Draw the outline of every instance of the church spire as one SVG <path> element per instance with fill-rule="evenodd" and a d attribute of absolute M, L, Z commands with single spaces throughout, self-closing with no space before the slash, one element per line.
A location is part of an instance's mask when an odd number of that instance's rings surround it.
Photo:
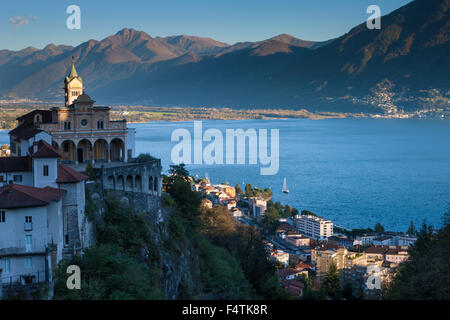
<path fill-rule="evenodd" d="M 74 61 L 74 57 L 72 55 L 72 62 L 71 69 L 69 74 L 65 79 L 65 101 L 66 106 L 70 106 L 76 98 L 82 94 L 83 94 L 83 83 L 81 78 L 78 74 L 76 70 Z"/>
<path fill-rule="evenodd" d="M 74 60 L 74 56 L 72 56 L 72 63 L 70 73 L 68 77 L 66 77 L 66 80 L 67 82 L 75 78 L 79 78 L 81 79 L 78 75 L 76 70 Z"/>

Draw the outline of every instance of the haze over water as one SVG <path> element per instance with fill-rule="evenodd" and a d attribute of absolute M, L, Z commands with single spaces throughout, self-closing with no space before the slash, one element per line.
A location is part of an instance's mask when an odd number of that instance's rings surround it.
<path fill-rule="evenodd" d="M 440 227 L 444 213 L 450 209 L 450 121 L 435 120 L 342 119 L 316 120 L 291 119 L 287 120 L 250 120 L 228 121 L 215 120 L 203 121 L 203 130 L 214 128 L 221 130 L 224 136 L 227 128 L 258 129 L 263 128 L 280 130 L 280 166 L 278 174 L 273 176 L 261 176 L 259 165 L 187 165 L 189 171 L 202 177 L 207 173 L 213 183 L 227 182 L 232 185 L 250 183 L 261 188 L 270 187 L 274 194 L 274 200 L 301 210 L 307 209 L 348 228 L 373 227 L 379 221 L 389 230 L 406 231 L 412 218 L 417 228 L 424 221 Z M 149 153 L 162 159 L 163 171 L 167 172 L 171 161 L 170 156 L 172 147 L 177 144 L 170 142 L 172 131 L 178 128 L 185 128 L 193 133 L 193 122 L 152 122 L 143 124 L 128 124 L 136 129 L 136 153 Z M 285 195 L 281 191 L 285 176 L 291 193 Z M 9 143 L 6 131 L 0 133 L 0 143 Z M 209 143 L 203 142 L 204 147 Z"/>

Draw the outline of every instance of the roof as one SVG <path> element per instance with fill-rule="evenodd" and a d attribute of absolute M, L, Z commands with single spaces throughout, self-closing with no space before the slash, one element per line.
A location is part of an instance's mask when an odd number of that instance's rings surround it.
<path fill-rule="evenodd" d="M 50 203 L 50 202 L 60 200 L 65 191 L 57 189 L 51 187 L 39 188 L 34 187 L 15 184 L 8 184 L 0 189 L 0 208 L 9 209 L 14 208 L 35 207 L 44 206 Z"/>
<path fill-rule="evenodd" d="M 77 171 L 67 166 L 60 164 L 58 164 L 58 179 L 55 181 L 58 183 L 71 183 L 80 182 L 84 180 L 88 179 L 88 176 Z"/>
<path fill-rule="evenodd" d="M 17 137 L 20 140 L 24 140 L 28 139 L 32 137 L 38 133 L 42 132 L 43 130 L 38 128 L 32 124 L 26 123 L 25 123 L 21 125 L 10 131 L 9 130 L 9 135 L 13 135 Z"/>
<path fill-rule="evenodd" d="M 300 273 L 300 270 L 298 270 L 291 268 L 287 268 L 283 269 L 279 269 L 277 272 L 277 273 L 280 278 L 284 278 L 292 275 L 296 275 Z"/>
<path fill-rule="evenodd" d="M 392 239 L 392 237 L 390 236 L 383 236 L 375 238 L 372 240 L 377 241 L 383 241 Z"/>
<path fill-rule="evenodd" d="M 35 158 L 58 158 L 61 156 L 60 155 L 56 149 L 45 141 L 43 140 L 38 141 L 40 142 L 35 142 L 31 148 L 32 157 Z M 32 153 L 33 149 L 32 149 L 34 145 L 37 145 L 38 150 L 34 153 Z"/>
<path fill-rule="evenodd" d="M 48 123 L 52 122 L 52 111 L 50 110 L 41 110 L 37 109 L 39 110 L 34 110 L 28 113 L 17 118 L 15 119 L 20 121 L 29 119 L 30 121 L 34 121 L 34 115 L 37 114 L 41 114 L 42 116 L 42 123 Z"/>
<path fill-rule="evenodd" d="M 31 157 L 27 156 L 23 157 L 0 157 L 0 172 L 4 173 L 9 172 L 25 172 L 32 171 L 32 164 Z"/>
<path fill-rule="evenodd" d="M 374 246 L 367 248 L 364 252 L 364 253 L 373 254 L 384 254 L 389 250 L 389 246 Z"/>
<path fill-rule="evenodd" d="M 280 281 L 280 283 L 283 287 L 284 288 L 295 287 L 301 289 L 305 288 L 304 287 L 304 283 L 300 281 L 293 279 L 291 280 L 284 280 Z"/>
<path fill-rule="evenodd" d="M 94 103 L 94 102 L 87 94 L 83 93 L 84 94 L 79 95 L 75 101 L 73 102 L 76 103 Z"/>
<path fill-rule="evenodd" d="M 299 261 L 298 265 L 297 263 L 295 267 L 297 270 L 301 269 L 299 270 L 307 269 L 311 269 L 313 268 L 312 265 L 309 264 L 302 261 Z"/>
<path fill-rule="evenodd" d="M 65 78 L 65 82 L 70 82 L 72 79 L 77 78 L 81 81 L 82 81 L 81 77 L 79 76 L 78 76 L 74 63 L 74 59 L 72 56 L 72 64 L 71 69 L 69 75 Z"/>

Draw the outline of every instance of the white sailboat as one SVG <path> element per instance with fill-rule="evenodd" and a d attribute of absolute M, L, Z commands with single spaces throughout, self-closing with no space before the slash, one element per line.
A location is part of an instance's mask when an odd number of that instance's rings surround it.
<path fill-rule="evenodd" d="M 287 187 L 286 178 L 284 178 L 284 181 L 282 191 L 284 193 L 289 193 L 289 189 Z"/>

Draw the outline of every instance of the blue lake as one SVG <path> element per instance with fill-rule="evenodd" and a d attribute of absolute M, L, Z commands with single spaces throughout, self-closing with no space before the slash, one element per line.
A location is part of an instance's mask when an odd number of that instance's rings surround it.
<path fill-rule="evenodd" d="M 279 141 L 280 149 L 279 170 L 276 175 L 260 175 L 260 165 L 188 165 L 189 172 L 203 176 L 207 173 L 213 183 L 227 182 L 233 184 L 245 182 L 262 188 L 270 187 L 274 194 L 274 200 L 301 210 L 307 209 L 332 220 L 337 224 L 350 228 L 372 227 L 379 221 L 389 230 L 406 231 L 412 218 L 417 227 L 426 219 L 427 223 L 440 227 L 444 213 L 450 209 L 450 122 L 437 120 L 338 119 L 316 120 L 291 119 L 287 120 L 250 120 L 228 121 L 215 120 L 203 121 L 203 131 L 209 128 L 219 129 L 225 135 L 226 129 L 279 129 L 280 136 Z M 153 122 L 142 124 L 129 124 L 136 129 L 136 153 L 149 153 L 161 159 L 166 172 L 171 162 L 171 150 L 178 142 L 171 142 L 171 133 L 178 128 L 185 128 L 193 132 L 193 122 Z M 285 195 L 281 191 L 285 176 L 291 193 Z M 0 144 L 9 143 L 7 132 L 0 132 Z M 205 147 L 209 142 L 202 142 Z"/>

